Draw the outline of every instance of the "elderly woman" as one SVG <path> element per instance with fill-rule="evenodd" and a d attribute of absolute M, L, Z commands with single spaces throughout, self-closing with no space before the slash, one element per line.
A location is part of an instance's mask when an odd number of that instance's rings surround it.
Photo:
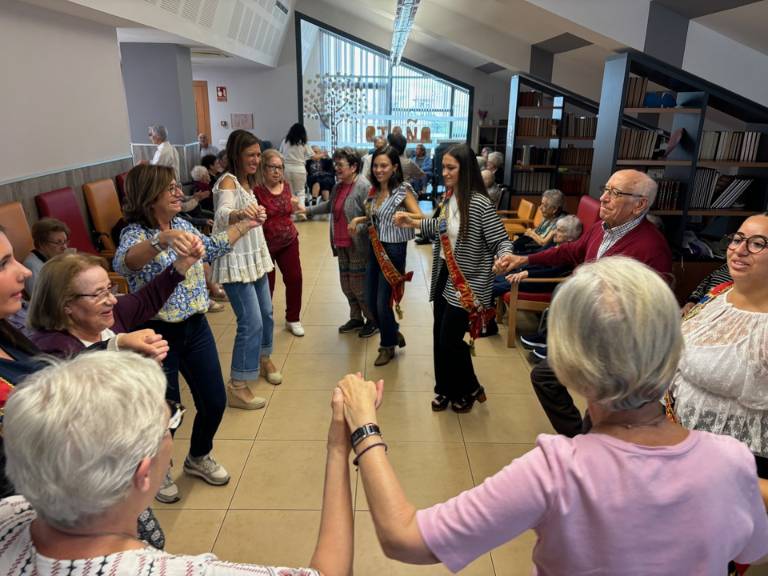
<path fill-rule="evenodd" d="M 529 228 L 513 242 L 515 254 L 528 254 L 540 251 L 551 246 L 554 236 L 556 223 L 565 215 L 564 208 L 565 195 L 558 189 L 550 189 L 543 192 L 540 208 L 544 219 L 535 229 Z"/>
<path fill-rule="evenodd" d="M 42 218 L 32 225 L 31 231 L 34 247 L 23 263 L 33 274 L 25 281 L 25 288 L 27 295 L 31 297 L 37 276 L 45 263 L 55 256 L 63 253 L 67 250 L 70 233 L 68 226 L 63 222 L 54 218 Z"/>
<path fill-rule="evenodd" d="M 590 433 L 574 437 L 539 435 L 535 448 L 477 486 L 444 503 L 418 511 L 407 500 L 387 458 L 375 411 L 376 386 L 350 374 L 340 384 L 356 457 L 377 535 L 387 556 L 416 565 L 441 562 L 456 572 L 479 556 L 533 528 L 538 537 L 532 558 L 538 573 L 551 575 L 624 574 L 688 574 L 721 576 L 732 559 L 745 564 L 768 560 L 768 520 L 761 500 L 753 458 L 745 446 L 733 439 L 704 432 L 687 431 L 666 419 L 660 400 L 674 375 L 683 345 L 677 302 L 661 277 L 641 263 L 623 257 L 610 257 L 581 267 L 557 291 L 550 312 L 550 361 L 561 382 L 586 397 L 594 425 Z"/>
<path fill-rule="evenodd" d="M 334 392 L 333 416 L 328 436 L 326 479 L 318 543 L 308 569 L 293 569 L 230 563 L 218 560 L 214 555 L 173 555 L 148 548 L 136 532 L 136 515 L 146 508 L 169 466 L 172 449 L 171 431 L 180 425 L 182 413 L 179 406 L 165 403 L 165 376 L 156 363 L 124 351 L 82 355 L 73 360 L 46 368 L 28 379 L 11 397 L 6 407 L 5 426 L 8 473 L 20 495 L 0 500 L 0 532 L 6 536 L 0 555 L 0 574 L 34 573 L 39 576 L 101 574 L 132 576 L 139 574 L 165 574 L 169 576 L 261 575 L 268 576 L 340 576 L 352 573 L 352 513 L 348 458 L 350 441 L 343 417 L 340 392 Z"/>
<path fill-rule="evenodd" d="M 189 453 L 184 462 L 184 473 L 202 478 L 207 483 L 219 486 L 229 482 L 229 473 L 211 455 L 214 437 L 222 418 L 226 403 L 226 396 L 216 344 L 205 314 L 208 307 L 208 298 L 202 262 L 196 262 L 153 320 L 145 325 L 162 335 L 169 342 L 169 351 L 163 366 L 168 379 L 168 398 L 180 403 L 179 374 L 180 370 L 192 393 L 197 411 L 193 426 Z M 126 199 L 124 214 L 128 225 L 123 229 L 114 260 L 114 269 L 127 278 L 131 292 L 136 292 L 165 270 L 180 256 L 191 255 L 202 240 L 205 251 L 204 260 L 209 262 L 230 252 L 233 245 L 262 223 L 255 211 L 244 214 L 245 218 L 212 236 L 204 236 L 180 216 L 182 193 L 171 168 L 158 166 L 138 165 L 130 171 L 126 179 Z M 165 498 L 178 498 L 178 490 L 169 473 L 162 490 Z"/>
<path fill-rule="evenodd" d="M 676 414 L 685 427 L 734 437 L 748 446 L 756 458 L 758 475 L 768 479 L 768 212 L 746 219 L 735 234 L 730 235 L 727 251 L 727 262 L 732 281 L 715 288 L 686 315 L 683 328 L 686 346 L 673 386 Z"/>
<path fill-rule="evenodd" d="M 365 204 L 371 184 L 360 172 L 361 159 L 352 148 L 338 148 L 333 154 L 333 158 L 337 181 L 331 192 L 329 201 L 307 208 L 308 216 L 331 213 L 331 221 L 329 229 L 332 252 L 337 258 L 341 288 L 348 301 L 350 310 L 350 319 L 338 328 L 340 333 L 349 333 L 358 331 L 361 337 L 371 337 L 379 331 L 367 304 L 365 285 L 366 268 L 369 255 L 369 240 L 367 235 L 361 234 L 349 235 L 348 225 L 354 218 L 365 215 Z"/>

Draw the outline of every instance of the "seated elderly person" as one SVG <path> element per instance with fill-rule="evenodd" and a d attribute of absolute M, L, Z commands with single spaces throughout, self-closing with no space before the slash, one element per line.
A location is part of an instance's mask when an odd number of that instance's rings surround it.
<path fill-rule="evenodd" d="M 730 560 L 748 564 L 768 561 L 768 521 L 758 487 L 754 461 L 747 447 L 732 438 L 683 429 L 667 419 L 660 401 L 674 376 L 683 346 L 677 302 L 669 287 L 653 270 L 629 258 L 613 257 L 580 267 L 555 295 L 550 311 L 550 359 L 557 374 L 566 385 L 586 397 L 594 425 L 590 433 L 573 438 L 541 434 L 534 449 L 516 459 L 480 485 L 426 509 L 417 510 L 407 498 L 388 459 L 375 407 L 377 386 L 351 374 L 339 383 L 344 397 L 344 413 L 354 438 L 353 447 L 378 539 L 387 557 L 414 564 L 442 563 L 454 573 L 482 555 L 533 528 L 538 539 L 532 555 L 536 573 L 554 575 L 678 574 L 723 575 Z"/>
<path fill-rule="evenodd" d="M 494 179 L 494 173 L 486 169 L 481 170 L 481 174 L 486 191 L 493 207 L 497 209 L 499 208 L 499 202 L 501 198 L 501 189 Z"/>
<path fill-rule="evenodd" d="M 318 543 L 308 569 L 273 568 L 220 561 L 213 555 L 173 555 L 149 548 L 138 537 L 135 518 L 148 506 L 160 486 L 170 463 L 173 440 L 170 433 L 180 425 L 183 408 L 165 402 L 166 379 L 160 367 L 154 362 L 128 352 L 99 352 L 80 356 L 42 370 L 28 377 L 10 397 L 5 410 L 4 431 L 8 474 L 19 494 L 0 501 L 0 531 L 5 537 L 0 553 L 0 573 L 5 575 L 29 573 L 37 576 L 103 574 L 114 576 L 134 576 L 142 574 L 201 576 L 233 575 L 334 576 L 352 573 L 352 516 L 348 458 L 349 437 L 343 418 L 340 392 L 334 392 L 332 424 L 329 430 L 325 490 Z"/>
<path fill-rule="evenodd" d="M 412 181 L 412 185 L 415 191 L 420 194 L 424 192 L 429 181 L 432 176 L 432 160 L 426 148 L 423 144 L 420 143 L 415 146 L 415 152 L 411 160 L 413 162 L 424 172 L 424 177 Z"/>
<path fill-rule="evenodd" d="M 25 280 L 25 290 L 28 296 L 32 294 L 37 277 L 45 262 L 57 255 L 63 253 L 67 250 L 70 233 L 68 226 L 63 222 L 54 218 L 42 218 L 33 224 L 31 230 L 34 247 L 23 263 L 33 274 Z"/>
<path fill-rule="evenodd" d="M 501 184 L 503 181 L 504 157 L 503 153 L 497 151 L 489 152 L 485 167 L 485 168 L 491 171 L 494 175 L 494 182 Z"/>
<path fill-rule="evenodd" d="M 559 189 L 550 189 L 543 192 L 540 207 L 542 214 L 543 220 L 535 229 L 529 228 L 513 242 L 515 254 L 530 254 L 551 247 L 555 231 L 555 225 L 559 219 L 566 215 L 564 210 L 565 196 Z"/>
<path fill-rule="evenodd" d="M 309 187 L 313 202 L 315 205 L 320 197 L 324 201 L 328 200 L 331 191 L 335 183 L 335 174 L 332 159 L 328 157 L 327 152 L 318 146 L 312 146 L 313 153 L 313 157 L 306 161 L 307 179 L 307 186 Z"/>

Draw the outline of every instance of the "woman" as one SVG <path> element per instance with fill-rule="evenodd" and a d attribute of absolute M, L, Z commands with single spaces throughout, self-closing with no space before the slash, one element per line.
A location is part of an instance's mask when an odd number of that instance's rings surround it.
<path fill-rule="evenodd" d="M 395 214 L 395 222 L 400 226 L 420 227 L 422 237 L 433 239 L 433 260 L 430 299 L 434 304 L 433 348 L 436 384 L 432 410 L 443 411 L 450 405 L 455 412 L 463 413 L 471 410 L 475 401 L 485 402 L 485 393 L 474 372 L 471 355 L 471 346 L 464 343 L 464 334 L 469 330 L 471 342 L 478 337 L 495 315 L 495 311 L 492 307 L 493 259 L 511 253 L 512 247 L 504 228 L 486 194 L 475 155 L 469 146 L 461 144 L 449 148 L 442 158 L 442 173 L 446 190 L 437 218 L 417 220 L 402 212 Z"/>
<path fill-rule="evenodd" d="M 515 254 L 528 254 L 536 252 L 548 247 L 553 241 L 557 221 L 565 215 L 563 208 L 565 199 L 563 193 L 557 189 L 550 189 L 543 192 L 540 208 L 542 213 L 543 220 L 535 229 L 529 228 L 513 242 Z"/>
<path fill-rule="evenodd" d="M 307 178 L 306 161 L 312 158 L 313 152 L 307 144 L 307 135 L 305 127 L 300 123 L 295 123 L 291 127 L 278 149 L 285 159 L 285 178 L 294 196 L 299 198 L 299 206 L 304 207 L 305 193 Z"/>
<path fill-rule="evenodd" d="M 623 257 L 611 257 L 581 266 L 559 289 L 551 305 L 549 324 L 549 359 L 560 381 L 586 397 L 594 425 L 590 433 L 574 437 L 539 435 L 536 447 L 475 487 L 446 502 L 418 511 L 408 502 L 387 459 L 376 418 L 376 386 L 350 374 L 341 382 L 348 425 L 353 432 L 353 447 L 378 537 L 387 556 L 409 563 L 424 564 L 442 562 L 452 571 L 458 571 L 475 558 L 533 528 L 538 540 L 532 556 L 537 573 L 550 575 L 683 574 L 721 576 L 732 558 L 744 564 L 768 560 L 768 519 L 760 497 L 754 462 L 748 450 L 736 440 L 704 432 L 688 431 L 668 421 L 659 402 L 673 377 L 683 345 L 676 299 L 660 276 L 642 263 Z"/>
<path fill-rule="evenodd" d="M 44 264 L 50 259 L 65 252 L 68 248 L 68 244 L 70 233 L 69 227 L 63 222 L 54 218 L 42 218 L 33 224 L 31 230 L 34 247 L 24 261 L 24 266 L 30 270 L 32 274 L 25 282 L 25 287 L 28 297 L 31 297 L 36 279 Z"/>
<path fill-rule="evenodd" d="M 263 153 L 257 179 L 258 184 L 254 189 L 254 193 L 259 202 L 266 210 L 267 218 L 263 227 L 263 231 L 272 261 L 279 266 L 286 289 L 286 326 L 293 335 L 299 337 L 304 336 L 305 332 L 300 320 L 302 296 L 302 273 L 299 250 L 298 232 L 290 217 L 299 205 L 298 199 L 291 196 L 291 191 L 284 179 L 285 166 L 282 155 L 277 150 L 269 149 Z M 270 298 L 274 292 L 275 274 L 274 268 L 268 274 Z M 299 213 L 303 213 L 305 209 L 298 207 Z"/>
<path fill-rule="evenodd" d="M 250 229 L 231 253 L 213 263 L 214 280 L 223 285 L 237 318 L 237 331 L 232 354 L 229 406 L 247 409 L 262 408 L 266 403 L 265 399 L 258 397 L 247 398 L 240 393 L 250 393 L 247 383 L 257 381 L 260 373 L 273 385 L 281 384 L 282 376 L 270 359 L 273 343 L 273 310 L 269 288 L 268 273 L 274 269 L 263 230 L 261 226 Z M 261 156 L 260 140 L 246 130 L 236 130 L 229 135 L 226 148 L 230 169 L 217 182 L 214 188 L 214 201 L 216 208 L 213 232 L 217 233 L 256 216 L 264 223 L 267 211 L 258 202 L 253 192 Z"/>
<path fill-rule="evenodd" d="M 768 280 L 768 212 L 746 219 L 735 234 L 730 236 L 727 251 L 727 262 L 732 281 L 717 287 L 685 316 L 683 331 L 686 346 L 673 386 L 676 413 L 682 425 L 688 428 L 732 436 L 747 445 L 755 456 L 759 477 L 768 479 Z"/>
<path fill-rule="evenodd" d="M 325 485 L 319 535 L 309 569 L 292 569 L 231 563 L 218 560 L 213 554 L 173 555 L 148 548 L 135 531 L 135 514 L 146 508 L 169 466 L 173 440 L 170 432 L 180 425 L 182 411 L 175 407 L 172 412 L 164 399 L 165 377 L 155 363 L 128 352 L 107 352 L 83 355 L 40 371 L 14 393 L 7 405 L 6 421 L 8 472 L 20 495 L 0 501 L 0 532 L 6 536 L 0 555 L 0 574 L 34 573 L 38 576 L 104 574 L 115 576 L 134 576 L 138 574 L 163 574 L 169 576 L 261 575 L 266 576 L 345 576 L 352 572 L 352 514 L 349 468 L 349 438 L 343 417 L 340 392 L 334 392 L 332 420 L 328 435 Z"/>
<path fill-rule="evenodd" d="M 40 350 L 20 332 L 12 327 L 6 320 L 21 308 L 21 296 L 25 281 L 32 273 L 14 258 L 13 249 L 1 226 L 0 228 L 0 497 L 6 497 L 18 493 L 8 480 L 5 471 L 4 439 L 8 436 L 3 429 L 3 422 L 5 402 L 15 387 L 30 375 L 45 367 L 45 363 L 39 358 Z M 120 346 L 157 358 L 162 357 L 163 349 L 167 350 L 167 343 L 150 329 L 123 336 Z M 156 548 L 163 549 L 165 542 L 164 534 L 151 510 L 149 508 L 134 515 L 134 523 L 138 517 L 138 531 L 142 538 Z"/>
<path fill-rule="evenodd" d="M 412 273 L 405 274 L 407 242 L 414 238 L 414 230 L 396 227 L 393 220 L 394 212 L 402 210 L 414 220 L 421 218 L 416 194 L 410 184 L 404 182 L 399 153 L 392 146 L 375 150 L 372 157 L 371 180 L 372 186 L 366 200 L 366 216 L 359 216 L 349 222 L 349 234 L 357 234 L 359 225 L 368 222 L 371 248 L 366 274 L 366 288 L 368 307 L 374 314 L 381 334 L 378 355 L 374 363 L 375 367 L 386 365 L 395 357 L 395 346 L 405 347 L 405 340 L 399 329 L 392 307 L 394 302 L 399 315 L 399 304 L 405 289 L 404 283 L 412 278 Z"/>
<path fill-rule="evenodd" d="M 180 402 L 179 376 L 181 372 L 192 393 L 197 411 L 192 430 L 189 453 L 184 462 L 184 472 L 201 478 L 209 484 L 219 486 L 229 482 L 229 473 L 211 455 L 214 437 L 222 418 L 226 403 L 226 396 L 216 344 L 205 314 L 208 307 L 208 298 L 202 262 L 198 262 L 190 267 L 185 278 L 176 288 L 154 319 L 145 325 L 162 335 L 169 344 L 169 351 L 163 365 L 168 381 L 167 395 L 170 400 Z M 129 172 L 126 179 L 126 201 L 123 214 L 128 224 L 123 230 L 113 263 L 114 270 L 126 277 L 131 291 L 136 292 L 171 265 L 179 255 L 188 255 L 201 240 L 205 249 L 205 261 L 209 262 L 230 252 L 233 245 L 262 223 L 256 211 L 248 211 L 247 217 L 210 237 L 203 235 L 184 219 L 180 218 L 182 192 L 170 168 L 159 166 L 138 165 Z M 179 492 L 169 474 L 162 488 L 168 498 Z"/>
<path fill-rule="evenodd" d="M 308 216 L 331 213 L 331 222 L 329 228 L 331 246 L 333 253 L 337 258 L 341 288 L 348 301 L 350 312 L 350 319 L 338 328 L 339 333 L 359 332 L 359 336 L 366 338 L 378 333 L 376 322 L 367 305 L 365 287 L 365 276 L 369 253 L 369 240 L 366 234 L 349 234 L 348 223 L 357 217 L 365 215 L 365 203 L 370 187 L 368 180 L 360 173 L 361 159 L 351 147 L 338 148 L 333 155 L 333 159 L 337 180 L 331 192 L 329 201 L 307 208 Z"/>

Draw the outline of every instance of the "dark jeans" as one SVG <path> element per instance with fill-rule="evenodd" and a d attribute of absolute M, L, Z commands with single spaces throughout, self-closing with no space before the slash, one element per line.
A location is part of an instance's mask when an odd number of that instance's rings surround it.
<path fill-rule="evenodd" d="M 531 372 L 531 382 L 541 405 L 556 432 L 569 437 L 573 437 L 584 432 L 584 421 L 571 396 L 566 387 L 561 384 L 546 360 L 542 360 Z"/>
<path fill-rule="evenodd" d="M 434 307 L 433 344 L 434 367 L 436 384 L 434 393 L 446 396 L 452 401 L 458 400 L 473 393 L 480 385 L 474 371 L 469 345 L 464 341 L 464 336 L 468 329 L 469 314 L 464 309 L 449 304 L 442 295 L 448 276 L 447 267 L 441 258 Z"/>
<path fill-rule="evenodd" d="M 146 327 L 153 329 L 169 342 L 169 352 L 163 363 L 163 369 L 168 380 L 166 398 L 180 403 L 179 372 L 184 376 L 192 394 L 196 410 L 192 431 L 189 454 L 193 457 L 204 456 L 211 452 L 214 437 L 223 416 L 226 405 L 226 395 L 217 348 L 207 320 L 203 314 L 195 314 L 183 322 L 173 323 L 154 320 L 147 323 Z"/>
<path fill-rule="evenodd" d="M 380 346 L 385 348 L 394 347 L 397 343 L 397 335 L 399 327 L 395 317 L 391 300 L 392 296 L 391 287 L 382 273 L 372 247 L 368 261 L 366 280 L 366 295 L 368 307 L 375 318 L 380 331 Z M 381 243 L 385 251 L 398 271 L 404 273 L 405 269 L 407 242 L 401 243 Z"/>

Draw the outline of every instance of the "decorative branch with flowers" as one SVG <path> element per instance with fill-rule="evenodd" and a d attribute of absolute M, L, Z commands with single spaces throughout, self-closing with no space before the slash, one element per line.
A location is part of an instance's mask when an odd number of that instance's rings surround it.
<path fill-rule="evenodd" d="M 486 119 L 488 115 L 488 110 L 486 110 L 478 109 L 478 115 L 480 119 L 480 125 L 484 125 Z"/>
<path fill-rule="evenodd" d="M 338 128 L 341 123 L 351 120 L 361 113 L 364 102 L 363 84 L 351 77 L 338 74 L 316 74 L 315 77 L 307 80 L 307 87 L 304 94 L 304 117 L 320 121 L 323 126 L 331 131 L 331 149 L 336 149 L 338 142 Z"/>

